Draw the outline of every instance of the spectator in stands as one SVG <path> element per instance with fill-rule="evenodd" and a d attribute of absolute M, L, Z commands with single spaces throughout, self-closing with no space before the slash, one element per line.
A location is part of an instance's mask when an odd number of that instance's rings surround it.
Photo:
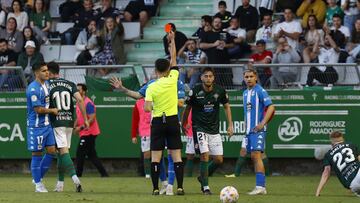
<path fill-rule="evenodd" d="M 2 38 L 0 40 L 0 66 L 16 66 L 16 53 L 8 48 L 8 43 L 6 39 Z M 4 84 L 8 84 L 9 89 L 15 87 L 16 87 L 16 82 L 18 78 L 14 70 L 8 70 L 0 69 L 0 89 L 3 88 Z"/>
<path fill-rule="evenodd" d="M 208 15 L 205 15 L 201 17 L 201 25 L 198 29 L 192 36 L 195 37 L 199 37 L 199 39 L 202 32 L 206 32 L 212 30 L 212 17 Z"/>
<path fill-rule="evenodd" d="M 17 53 L 21 52 L 23 45 L 23 36 L 21 32 L 17 31 L 17 23 L 15 18 L 12 17 L 7 20 L 6 29 L 0 29 L 0 38 L 3 38 L 7 40 L 8 42 L 8 49 L 12 50 Z"/>
<path fill-rule="evenodd" d="M 97 27 L 98 29 L 102 29 L 104 26 L 105 20 L 111 17 L 114 19 L 115 19 L 119 16 L 120 12 L 118 9 L 113 7 L 112 4 L 112 0 L 101 0 L 101 5 L 102 7 L 95 10 L 94 15 L 97 21 Z"/>
<path fill-rule="evenodd" d="M 320 25 L 318 24 L 317 19 L 315 15 L 309 15 L 308 17 L 307 28 L 305 31 L 305 48 L 303 51 L 303 57 L 304 63 L 310 63 L 311 59 L 310 58 L 310 53 L 311 53 L 313 49 L 315 44 L 322 46 L 324 43 L 323 38 L 324 40 L 324 33 L 322 29 L 320 29 Z"/>
<path fill-rule="evenodd" d="M 31 14 L 30 15 L 30 25 L 32 28 L 35 34 L 35 36 L 40 43 L 50 44 L 48 37 L 47 37 L 51 27 L 52 20 L 49 12 L 46 8 L 43 0 L 35 0 L 34 3 L 34 8 Z"/>
<path fill-rule="evenodd" d="M 27 41 L 33 41 L 35 44 L 36 50 L 39 51 L 40 49 L 40 45 L 35 36 L 34 35 L 32 28 L 30 26 L 26 26 L 23 30 L 23 36 L 24 42 L 23 47 L 24 47 L 23 51 L 25 50 L 25 46 Z"/>
<path fill-rule="evenodd" d="M 230 34 L 221 30 L 221 18 L 217 17 L 214 17 L 212 25 L 213 29 L 207 32 L 203 32 L 200 39 L 200 48 L 206 53 L 208 60 L 208 64 L 229 64 L 230 62 L 228 52 L 228 48 L 234 47 L 233 39 Z M 216 77 L 216 83 L 226 88 L 232 87 L 232 70 L 228 69 L 214 68 Z"/>
<path fill-rule="evenodd" d="M 236 17 L 239 18 L 240 22 L 240 27 L 246 30 L 247 34 L 246 38 L 248 42 L 253 42 L 255 38 L 256 30 L 258 26 L 259 17 L 257 9 L 251 5 L 250 4 L 250 0 L 242 0 L 242 6 L 239 6 L 236 11 L 235 14 Z"/>
<path fill-rule="evenodd" d="M 317 62 L 321 64 L 327 64 L 338 63 L 340 52 L 340 48 L 336 44 L 330 34 L 326 33 L 324 40 L 324 46 L 320 46 L 318 43 L 314 45 L 314 49 L 312 51 L 311 55 L 312 62 Z M 338 79 L 338 74 L 334 67 L 330 66 L 319 66 L 317 67 L 311 67 L 308 74 L 307 83 L 305 83 L 309 86 L 314 86 L 314 80 L 316 80 L 327 85 L 335 83 Z M 333 31 L 331 34 L 338 32 L 339 31 Z"/>
<path fill-rule="evenodd" d="M 357 0 L 341 0 L 341 7 L 345 14 L 344 19 L 344 26 L 348 28 L 350 32 L 351 33 L 353 29 L 355 21 L 356 21 L 357 17 L 359 14 L 360 13 L 358 8 L 357 7 Z"/>
<path fill-rule="evenodd" d="M 348 27 L 342 25 L 342 23 L 341 16 L 337 14 L 334 14 L 333 17 L 333 26 L 329 29 L 333 30 L 338 30 L 344 34 L 346 38 L 345 44 L 350 38 L 350 31 Z M 328 30 L 328 29 L 325 25 L 324 29 L 327 30 Z M 328 32 L 330 31 L 325 31 Z M 342 48 L 344 48 L 343 46 Z"/>
<path fill-rule="evenodd" d="M 76 16 L 79 16 L 79 13 L 82 7 L 82 2 L 79 0 L 66 0 L 65 2 L 61 4 L 59 8 L 60 18 L 61 22 L 69 22 L 73 20 Z"/>
<path fill-rule="evenodd" d="M 356 58 L 357 60 L 360 56 L 359 54 L 360 52 L 360 19 L 357 19 L 355 23 L 355 28 L 352 33 L 352 37 L 350 43 L 348 44 L 348 48 L 349 56 L 346 61 L 348 63 L 352 63 L 356 62 Z"/>
<path fill-rule="evenodd" d="M 156 15 L 156 13 L 159 2 L 158 0 L 131 0 L 127 6 L 126 6 L 124 14 L 125 21 L 129 22 L 137 20 L 139 20 L 141 28 L 141 30 L 143 29 L 150 18 L 151 17 Z"/>
<path fill-rule="evenodd" d="M 234 39 L 233 39 L 235 46 L 231 48 L 228 49 L 229 57 L 232 58 L 240 58 L 244 57 L 244 55 L 251 52 L 251 48 L 249 44 L 246 41 L 246 30 L 241 28 L 240 27 L 239 19 L 235 17 L 232 17 L 230 23 L 230 27 L 228 27 L 225 31 L 229 33 Z"/>
<path fill-rule="evenodd" d="M 75 55 L 75 60 L 76 58 L 77 65 L 89 65 L 89 62 L 94 55 L 98 52 L 99 48 L 98 49 L 98 44 L 96 36 L 96 30 L 97 32 L 96 25 L 96 21 L 94 20 L 90 20 L 87 27 L 82 30 L 79 34 L 75 44 L 76 46 L 77 52 Z"/>
<path fill-rule="evenodd" d="M 303 28 L 307 28 L 308 16 L 311 15 L 315 15 L 318 20 L 319 24 L 320 22 L 322 25 L 325 19 L 326 9 L 326 5 L 324 1 L 322 0 L 303 0 L 302 4 L 300 6 L 297 10 L 296 15 L 302 18 L 302 26 Z"/>
<path fill-rule="evenodd" d="M 284 12 L 284 16 L 285 20 L 284 22 L 280 23 L 276 26 L 274 38 L 276 40 L 283 36 L 285 36 L 290 46 L 296 50 L 298 50 L 298 42 L 301 32 L 302 34 L 302 29 L 301 25 L 298 21 L 294 20 L 294 16 L 292 11 L 290 8 L 286 8 Z"/>
<path fill-rule="evenodd" d="M 9 13 L 11 11 L 12 7 L 12 1 L 14 0 L 2 0 L 0 1 L 2 10 L 6 12 L 7 13 Z"/>
<path fill-rule="evenodd" d="M 299 63 L 301 59 L 301 58 L 297 51 L 290 46 L 289 45 L 286 38 L 284 37 L 280 37 L 278 41 L 278 45 L 272 61 L 273 64 L 286 64 Z M 271 67 L 272 75 L 270 79 L 270 86 L 273 90 L 274 89 L 278 88 L 279 86 L 286 87 L 288 82 L 295 82 L 297 78 L 297 76 L 299 72 L 297 68 L 293 67 L 273 67 L 272 69 Z"/>
<path fill-rule="evenodd" d="M 251 68 L 253 64 L 271 64 L 273 56 L 271 51 L 266 50 L 266 43 L 264 40 L 260 40 L 256 42 L 256 53 L 252 55 L 251 55 L 248 66 Z M 270 78 L 272 74 L 271 71 L 270 67 L 262 67 L 260 68 L 256 68 L 259 78 L 261 86 L 266 87 L 268 87 L 270 82 Z"/>
<path fill-rule="evenodd" d="M 64 38 L 64 42 L 61 43 L 70 45 L 74 44 L 79 34 L 83 29 L 87 27 L 87 22 L 88 24 L 90 20 L 94 19 L 94 15 L 93 4 L 92 0 L 84 0 L 83 5 L 79 11 L 78 14 L 73 17 L 72 21 L 75 23 L 74 26 L 63 33 Z"/>
<path fill-rule="evenodd" d="M 304 0 L 277 0 L 275 6 L 275 11 L 278 12 L 285 12 L 285 9 L 289 9 L 293 12 L 291 13 L 296 13 L 297 10 L 300 6 L 303 1 Z"/>
<path fill-rule="evenodd" d="M 264 14 L 262 22 L 263 26 L 258 29 L 255 37 L 256 41 L 260 40 L 264 40 L 266 43 L 266 49 L 269 50 L 274 51 L 276 47 L 274 40 L 275 27 L 272 22 L 272 15 L 270 14 Z"/>
<path fill-rule="evenodd" d="M 20 0 L 14 0 L 12 4 L 12 12 L 9 13 L 7 17 L 7 19 L 8 19 L 12 17 L 16 19 L 17 25 L 17 30 L 21 32 L 22 32 L 25 27 L 28 26 L 28 14 L 24 11 L 23 10 L 23 6 Z"/>
<path fill-rule="evenodd" d="M 260 20 L 262 21 L 264 16 L 267 15 L 273 16 L 273 12 L 276 0 L 261 0 L 259 7 L 260 16 Z"/>
<path fill-rule="evenodd" d="M 185 44 L 179 51 L 178 53 L 178 57 L 184 58 L 186 64 L 205 64 L 206 62 L 206 54 L 200 49 L 197 46 L 196 40 L 192 39 L 189 39 Z M 192 89 L 198 81 L 199 79 L 200 73 L 199 68 L 191 68 L 187 67 L 185 70 L 181 70 L 180 73 L 179 79 L 185 84 L 188 78 L 190 79 L 189 86 L 190 89 Z"/>
<path fill-rule="evenodd" d="M 32 68 L 34 65 L 44 63 L 44 58 L 42 54 L 38 51 L 36 50 L 36 46 L 34 41 L 27 41 L 24 48 L 25 48 L 25 52 L 24 50 L 18 57 L 17 61 L 17 65 L 22 67 L 25 75 L 25 77 L 28 83 L 32 82 L 34 80 L 34 76 L 32 70 Z"/>
<path fill-rule="evenodd" d="M 115 21 L 115 19 L 111 17 L 106 18 L 105 24 L 101 32 L 97 32 L 97 40 L 101 51 L 96 54 L 92 59 L 90 63 L 94 65 L 98 64 L 107 65 L 122 64 L 126 64 L 126 58 L 124 48 L 124 28 L 118 16 Z"/>
<path fill-rule="evenodd" d="M 336 0 L 327 0 L 328 6 L 326 12 L 326 26 L 330 27 L 334 26 L 333 25 L 332 19 L 334 14 L 336 14 L 340 15 L 343 20 L 344 14 L 344 13 L 342 9 L 337 5 Z"/>
<path fill-rule="evenodd" d="M 176 30 L 176 26 L 172 23 L 168 23 L 171 25 L 172 30 L 175 34 L 175 36 L 176 52 L 178 53 L 180 49 L 184 46 L 188 39 L 187 38 L 185 34 L 181 32 Z M 169 44 L 170 42 L 168 33 L 166 33 L 166 34 L 163 38 L 163 43 L 165 54 L 168 56 L 170 56 L 169 48 Z"/>
<path fill-rule="evenodd" d="M 226 2 L 224 1 L 219 1 L 218 4 L 218 11 L 220 11 L 213 16 L 220 17 L 222 20 L 222 29 L 225 29 L 229 27 L 230 25 L 230 23 L 229 23 L 232 17 L 232 13 L 226 10 L 227 8 Z"/>

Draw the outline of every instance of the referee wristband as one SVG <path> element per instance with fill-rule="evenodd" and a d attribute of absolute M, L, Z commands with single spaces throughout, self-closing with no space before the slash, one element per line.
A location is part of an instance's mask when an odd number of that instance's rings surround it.
<path fill-rule="evenodd" d="M 178 66 L 174 66 L 169 68 L 171 69 L 169 70 L 175 70 L 179 71 L 179 67 Z"/>

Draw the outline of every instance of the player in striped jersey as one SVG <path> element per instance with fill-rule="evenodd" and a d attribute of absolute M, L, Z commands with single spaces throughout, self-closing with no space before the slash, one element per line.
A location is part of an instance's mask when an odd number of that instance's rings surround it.
<path fill-rule="evenodd" d="M 269 122 L 275 110 L 275 108 L 268 94 L 257 82 L 258 77 L 256 71 L 252 69 L 247 69 L 244 73 L 244 78 L 247 88 L 243 93 L 244 116 L 246 131 L 247 145 L 246 143 L 247 152 L 251 154 L 251 158 L 254 164 L 256 175 L 256 186 L 253 191 L 252 191 L 247 194 L 251 195 L 266 194 L 267 192 L 265 186 L 265 170 L 264 165 L 262 159 L 262 154 L 265 148 L 266 128 L 267 123 Z"/>
<path fill-rule="evenodd" d="M 54 108 L 49 108 L 50 104 L 48 84 L 49 74 L 46 64 L 36 64 L 32 68 L 36 78 L 32 83 L 30 83 L 26 91 L 27 103 L 27 142 L 28 150 L 32 152 L 31 169 L 33 180 L 35 184 L 35 192 L 48 192 L 47 190 L 41 181 L 42 178 L 48 170 L 54 157 L 56 151 L 55 148 L 55 140 L 52 128 L 50 124 L 49 114 L 58 115 L 58 109 Z M 42 156 L 43 149 L 46 148 L 46 154 Z"/>

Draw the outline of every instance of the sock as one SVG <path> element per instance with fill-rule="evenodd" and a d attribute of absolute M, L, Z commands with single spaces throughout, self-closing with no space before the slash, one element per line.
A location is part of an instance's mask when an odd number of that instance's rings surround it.
<path fill-rule="evenodd" d="M 170 154 L 168 156 L 168 182 L 170 185 L 174 185 L 175 177 L 174 167 L 174 163 L 172 158 Z"/>
<path fill-rule="evenodd" d="M 158 186 L 160 171 L 161 170 L 160 167 L 160 163 L 156 162 L 152 162 L 151 165 L 151 177 L 153 185 L 153 190 L 159 190 L 159 186 Z"/>
<path fill-rule="evenodd" d="M 161 182 L 166 181 L 167 178 L 166 173 L 166 168 L 164 159 L 162 157 L 160 164 L 160 180 L 163 181 Z"/>
<path fill-rule="evenodd" d="M 210 161 L 208 167 L 208 176 L 212 176 L 215 171 L 215 170 L 220 166 L 213 161 Z"/>
<path fill-rule="evenodd" d="M 174 165 L 174 169 L 176 177 L 177 183 L 178 188 L 183 188 L 183 184 L 184 172 L 184 167 L 183 162 L 175 162 Z"/>
<path fill-rule="evenodd" d="M 150 158 L 146 158 L 145 160 L 145 157 L 143 163 L 144 161 L 144 169 L 145 175 L 150 175 L 150 170 L 151 172 L 150 168 L 151 162 Z"/>
<path fill-rule="evenodd" d="M 269 159 L 266 157 L 263 159 L 262 159 L 265 169 L 265 175 L 268 176 L 270 175 L 269 163 Z"/>
<path fill-rule="evenodd" d="M 76 172 L 73 162 L 69 153 L 64 153 L 66 154 L 61 155 L 62 163 L 62 167 L 63 167 L 65 172 L 69 174 L 70 177 L 74 176 L 75 174 L 76 176 Z"/>
<path fill-rule="evenodd" d="M 58 177 L 58 181 L 64 182 L 65 170 L 62 166 L 62 159 L 60 154 L 58 152 L 57 157 L 57 161 Z"/>
<path fill-rule="evenodd" d="M 184 171 L 185 170 L 186 177 L 192 177 L 193 168 L 194 164 L 194 161 L 192 159 L 188 159 L 186 162 L 185 167 Z"/>
<path fill-rule="evenodd" d="M 264 173 L 260 172 L 256 172 L 256 186 L 266 187 L 265 186 L 265 177 Z"/>
<path fill-rule="evenodd" d="M 33 179 L 35 183 L 39 183 L 41 179 L 41 170 L 40 165 L 42 158 L 41 156 L 34 156 L 33 154 L 31 162 L 31 171 Z"/>
<path fill-rule="evenodd" d="M 52 160 L 53 160 L 55 156 L 51 154 L 46 153 L 43 157 L 40 164 L 41 174 L 41 178 L 45 177 L 44 176 L 51 166 Z"/>
<path fill-rule="evenodd" d="M 81 184 L 80 180 L 76 174 L 71 177 L 74 183 L 74 184 L 78 185 Z"/>
<path fill-rule="evenodd" d="M 209 171 L 208 166 L 209 168 L 209 162 L 201 161 L 200 162 L 200 176 L 202 181 L 201 183 L 202 187 L 207 186 L 208 186 L 208 177 Z"/>
<path fill-rule="evenodd" d="M 235 171 L 235 176 L 240 176 L 241 172 L 241 170 L 246 161 L 246 157 L 239 156 L 236 162 Z"/>

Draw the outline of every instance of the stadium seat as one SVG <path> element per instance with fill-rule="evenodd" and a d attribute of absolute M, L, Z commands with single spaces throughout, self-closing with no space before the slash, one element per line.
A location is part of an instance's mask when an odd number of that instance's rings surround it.
<path fill-rule="evenodd" d="M 60 49 L 60 53 L 59 60 L 60 63 L 73 63 L 74 61 L 74 57 L 76 53 L 76 47 L 73 45 L 62 45 Z"/>
<path fill-rule="evenodd" d="M 352 66 L 347 66 L 349 67 L 335 67 L 339 75 L 339 79 L 337 83 L 337 84 L 342 85 L 354 85 L 359 84 L 360 81 L 358 73 L 359 73 L 359 68 L 357 73 L 356 67 Z"/>
<path fill-rule="evenodd" d="M 131 0 L 116 0 L 115 3 L 115 7 L 119 9 L 120 10 L 124 10 L 130 1 Z"/>
<path fill-rule="evenodd" d="M 56 61 L 60 60 L 59 59 L 60 53 L 60 46 L 58 45 L 42 45 L 40 49 L 40 52 L 43 54 L 45 62 Z"/>
<path fill-rule="evenodd" d="M 127 40 L 131 40 L 140 38 L 140 23 L 138 22 L 126 22 L 122 23 L 124 27 L 125 35 L 124 39 Z"/>
<path fill-rule="evenodd" d="M 56 31 L 60 33 L 63 33 L 70 28 L 74 26 L 74 23 L 65 23 L 59 22 L 57 23 L 56 24 Z"/>
<path fill-rule="evenodd" d="M 60 5 L 66 1 L 67 0 L 51 0 L 50 3 L 50 7 L 49 9 L 50 15 L 52 18 L 56 18 L 60 17 L 59 9 Z"/>

